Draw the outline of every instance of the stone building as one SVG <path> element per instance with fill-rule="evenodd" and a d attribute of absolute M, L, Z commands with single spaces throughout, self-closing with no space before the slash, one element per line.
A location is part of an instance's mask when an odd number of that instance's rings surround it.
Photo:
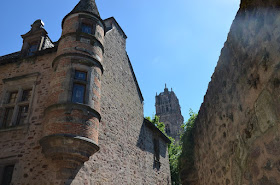
<path fill-rule="evenodd" d="M 270 0 L 241 0 L 240 7 L 231 27 L 227 40 L 222 51 L 217 65 L 203 102 L 195 122 L 194 137 L 194 152 L 195 164 L 192 173 L 182 173 L 183 184 L 190 185 L 264 185 L 280 185 L 280 130 L 280 64 L 279 60 L 280 56 L 280 1 Z"/>
<path fill-rule="evenodd" d="M 182 131 L 181 125 L 183 124 L 184 120 L 183 116 L 181 114 L 181 109 L 178 98 L 177 97 L 173 90 L 169 91 L 165 84 L 165 88 L 163 93 L 162 91 L 158 96 L 157 93 L 155 99 L 156 115 L 160 117 L 160 122 L 163 122 L 165 125 L 165 130 L 168 135 L 172 137 L 177 141 L 181 140 L 180 139 L 180 135 Z"/>
<path fill-rule="evenodd" d="M 4 185 L 9 184 L 72 184 L 111 185 L 132 184 L 171 184 L 167 146 L 169 139 L 147 120 L 143 116 L 143 98 L 126 51 L 126 36 L 122 29 L 113 17 L 103 20 L 100 16 L 94 0 L 81 0 L 76 6 L 62 21 L 62 34 L 58 42 L 54 42 L 50 39 L 42 21 L 38 20 L 33 23 L 30 31 L 22 36 L 23 44 L 21 51 L 0 57 L 0 183 Z"/>

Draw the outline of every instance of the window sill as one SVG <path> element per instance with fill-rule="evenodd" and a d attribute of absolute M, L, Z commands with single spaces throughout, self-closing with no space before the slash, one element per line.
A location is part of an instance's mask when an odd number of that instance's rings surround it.
<path fill-rule="evenodd" d="M 160 164 L 162 163 L 158 160 L 154 159 L 154 162 L 158 164 Z"/>
<path fill-rule="evenodd" d="M 11 131 L 20 130 L 26 127 L 26 124 L 22 125 L 19 125 L 6 128 L 0 128 L 0 133 L 5 132 Z"/>

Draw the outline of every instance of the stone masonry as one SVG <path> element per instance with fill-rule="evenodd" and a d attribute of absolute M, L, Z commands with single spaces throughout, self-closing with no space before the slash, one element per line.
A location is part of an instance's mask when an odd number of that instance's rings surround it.
<path fill-rule="evenodd" d="M 155 105 L 156 109 L 156 115 L 160 117 L 160 122 L 163 122 L 165 125 L 165 130 L 168 135 L 175 139 L 175 141 L 179 141 L 180 139 L 180 135 L 182 132 L 181 124 L 182 125 L 184 121 L 184 119 L 181 113 L 181 109 L 178 98 L 177 97 L 173 90 L 169 91 L 165 84 L 165 87 L 164 92 L 161 93 L 155 97 L 156 101 Z"/>
<path fill-rule="evenodd" d="M 280 56 L 280 1 L 270 0 L 241 0 L 240 8 L 233 23 L 210 83 L 196 121 L 195 134 L 195 168 L 192 174 L 182 174 L 183 184 L 210 185 L 280 185 L 280 134 L 279 130 L 280 122 L 280 72 L 279 68 L 280 64 L 279 60 Z"/>
<path fill-rule="evenodd" d="M 58 42 L 52 42 L 47 33 L 41 20 L 35 21 L 30 31 L 23 36 L 23 46 L 21 51 L 0 57 L 0 150 L 0 184 L 12 184 L 16 185 L 39 184 L 46 185 L 51 184 L 128 185 L 166 185 L 171 183 L 167 145 L 171 141 L 151 123 L 143 117 L 143 98 L 130 61 L 126 51 L 126 36 L 122 29 L 113 17 L 103 20 L 101 19 L 94 0 L 81 0 L 73 10 L 62 21 L 62 35 Z"/>

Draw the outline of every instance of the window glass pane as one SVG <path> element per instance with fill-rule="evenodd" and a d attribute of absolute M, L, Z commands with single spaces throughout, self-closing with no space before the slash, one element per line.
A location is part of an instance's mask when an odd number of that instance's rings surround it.
<path fill-rule="evenodd" d="M 16 101 L 18 92 L 11 92 L 9 98 L 8 103 L 15 103 Z"/>
<path fill-rule="evenodd" d="M 34 54 L 37 50 L 38 45 L 31 45 L 29 48 L 28 52 L 28 56 L 30 56 L 34 55 Z"/>
<path fill-rule="evenodd" d="M 14 165 L 8 165 L 10 166 L 6 166 L 4 169 L 3 176 L 2 175 L 3 180 L 2 178 L 2 183 L 0 184 L 5 185 L 10 185 L 11 183 L 13 173 L 14 167 Z"/>
<path fill-rule="evenodd" d="M 75 71 L 75 79 L 86 81 L 87 73 L 85 72 L 79 71 Z"/>
<path fill-rule="evenodd" d="M 27 119 L 28 112 L 29 106 L 27 105 L 23 106 L 20 106 L 19 109 L 17 120 L 16 125 L 20 125 L 24 124 Z"/>
<path fill-rule="evenodd" d="M 5 112 L 3 123 L 2 127 L 5 127 L 3 128 L 10 126 L 10 125 L 12 118 L 14 108 L 13 107 L 11 108 L 7 108 Z"/>
<path fill-rule="evenodd" d="M 91 26 L 86 24 L 82 24 L 82 32 L 90 34 L 92 34 L 92 27 Z"/>
<path fill-rule="evenodd" d="M 79 103 L 84 103 L 85 86 L 85 85 L 78 84 L 74 84 L 73 87 L 72 102 Z"/>
<path fill-rule="evenodd" d="M 28 90 L 24 90 L 22 94 L 22 98 L 21 101 L 29 101 L 31 96 L 31 90 L 30 89 Z"/>

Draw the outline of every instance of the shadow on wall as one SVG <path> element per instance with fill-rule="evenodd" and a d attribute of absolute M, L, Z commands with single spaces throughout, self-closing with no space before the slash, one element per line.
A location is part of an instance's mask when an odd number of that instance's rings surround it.
<path fill-rule="evenodd" d="M 75 180 L 76 176 L 80 170 L 83 166 L 84 165 L 81 165 L 75 168 L 76 169 L 64 168 L 60 168 L 58 172 L 57 171 L 57 175 L 56 177 L 58 180 L 61 179 L 62 183 L 66 185 L 72 185 L 70 184 L 74 183 L 74 178 Z"/>
<path fill-rule="evenodd" d="M 154 159 L 156 155 L 156 145 L 155 141 L 158 140 L 159 142 L 158 150 L 160 157 L 166 158 L 166 154 L 167 146 L 168 142 L 170 142 L 168 138 L 167 139 L 165 138 L 166 136 L 155 126 L 150 122 L 145 119 L 144 120 L 144 121 L 141 127 L 141 128 L 137 143 L 137 147 L 144 151 L 148 152 L 154 155 Z"/>

